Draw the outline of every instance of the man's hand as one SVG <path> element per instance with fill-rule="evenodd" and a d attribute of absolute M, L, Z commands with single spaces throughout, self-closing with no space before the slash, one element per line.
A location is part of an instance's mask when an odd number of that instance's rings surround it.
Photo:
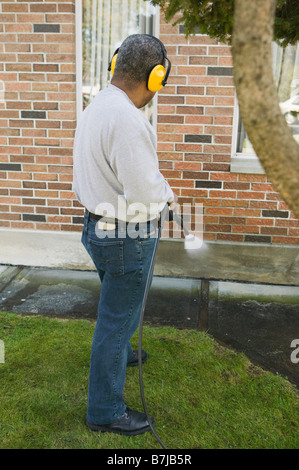
<path fill-rule="evenodd" d="M 169 209 L 173 211 L 174 211 L 178 203 L 178 197 L 174 192 L 174 200 L 169 203 Z"/>

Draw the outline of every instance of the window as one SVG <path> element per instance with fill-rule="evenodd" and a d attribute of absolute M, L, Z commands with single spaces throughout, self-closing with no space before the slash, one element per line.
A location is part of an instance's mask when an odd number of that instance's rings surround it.
<path fill-rule="evenodd" d="M 278 94 L 281 110 L 285 117 L 287 122 L 291 128 L 295 139 L 299 144 L 299 44 L 295 45 L 289 45 L 285 48 L 280 47 L 275 43 L 273 43 L 272 51 L 273 59 L 273 72 Z M 238 124 L 235 137 L 236 147 L 232 161 L 232 171 L 236 171 L 253 172 L 259 173 L 263 171 L 250 142 L 238 113 L 238 109 L 235 110 L 235 120 Z"/>
<path fill-rule="evenodd" d="M 82 88 L 83 108 L 88 105 L 99 90 L 105 88 L 110 81 L 111 76 L 107 69 L 114 52 L 128 35 L 138 33 L 155 34 L 155 9 L 150 2 L 141 0 L 83 0 L 82 9 Z M 153 106 L 147 106 L 145 110 L 147 117 L 152 120 Z"/>

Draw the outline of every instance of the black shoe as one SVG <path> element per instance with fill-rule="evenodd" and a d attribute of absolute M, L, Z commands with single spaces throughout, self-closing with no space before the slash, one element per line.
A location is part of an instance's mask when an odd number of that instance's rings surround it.
<path fill-rule="evenodd" d="M 145 414 L 131 409 L 127 407 L 126 412 L 116 421 L 110 424 L 103 425 L 99 425 L 91 423 L 86 421 L 87 426 L 94 431 L 98 431 L 115 433 L 123 435 L 132 436 L 144 433 L 150 430 L 150 426 L 148 422 L 147 418 Z M 155 423 L 154 420 L 151 416 L 151 423 L 154 427 Z"/>
<path fill-rule="evenodd" d="M 133 353 L 133 355 L 131 359 L 127 364 L 128 367 L 131 367 L 138 366 L 138 350 L 134 350 Z M 147 355 L 146 351 L 142 350 L 141 359 L 142 357 L 142 363 L 143 363 L 148 359 L 148 355 Z"/>

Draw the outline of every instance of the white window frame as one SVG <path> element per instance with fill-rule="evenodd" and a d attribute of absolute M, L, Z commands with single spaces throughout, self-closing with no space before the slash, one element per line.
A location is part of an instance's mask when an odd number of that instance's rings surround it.
<path fill-rule="evenodd" d="M 240 115 L 238 102 L 236 92 L 235 93 L 235 101 L 233 121 L 232 149 L 231 160 L 231 167 L 230 171 L 234 173 L 260 174 L 266 174 L 256 154 L 254 153 L 245 153 L 237 152 L 238 132 Z"/>
<path fill-rule="evenodd" d="M 82 28 L 83 28 L 82 17 L 83 10 L 82 9 L 82 0 L 75 0 L 75 16 L 76 38 L 76 118 L 78 122 L 83 111 L 83 93 L 82 89 L 83 85 L 82 81 L 83 61 L 83 53 L 82 43 L 83 39 Z M 160 7 L 156 7 L 155 24 L 155 36 L 159 38 L 160 28 Z M 157 128 L 157 93 L 153 100 L 153 126 L 156 132 Z"/>

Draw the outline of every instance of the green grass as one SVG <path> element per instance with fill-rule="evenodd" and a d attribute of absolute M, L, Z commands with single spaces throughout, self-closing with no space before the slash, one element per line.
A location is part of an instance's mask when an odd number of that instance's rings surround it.
<path fill-rule="evenodd" d="M 299 447 L 299 404 L 297 391 L 287 380 L 253 365 L 244 355 L 222 346 L 205 333 L 192 330 L 178 330 L 174 328 L 145 326 L 143 332 L 143 346 L 149 353 L 149 359 L 143 367 L 144 391 L 149 412 L 154 415 L 156 422 L 156 431 L 168 449 L 290 449 Z M 5 362 L 0 365 L 0 448 L 5 449 L 162 449 L 151 432 L 135 437 L 128 437 L 105 433 L 94 433 L 85 426 L 85 421 L 90 352 L 94 323 L 86 320 L 64 320 L 35 316 L 24 316 L 0 312 L 0 338 L 5 344 Z M 142 411 L 137 368 L 128 368 L 125 394 L 127 405 Z M 133 346 L 137 349 L 138 339 L 137 334 L 133 339 Z"/>

